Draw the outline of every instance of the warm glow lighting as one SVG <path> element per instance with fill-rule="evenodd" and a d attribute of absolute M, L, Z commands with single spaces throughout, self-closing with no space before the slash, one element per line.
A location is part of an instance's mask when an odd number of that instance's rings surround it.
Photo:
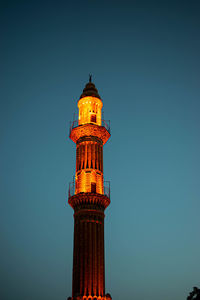
<path fill-rule="evenodd" d="M 100 194 L 104 194 L 103 183 L 103 146 L 94 141 L 86 141 L 77 145 L 76 169 L 76 182 L 75 193 L 87 192 L 96 192 Z"/>
<path fill-rule="evenodd" d="M 102 145 L 92 140 L 90 141 L 85 141 L 77 144 L 76 170 L 75 183 L 75 194 L 82 193 L 93 193 L 104 194 L 103 180 L 103 145 Z M 79 125 L 76 129 L 74 128 L 71 138 L 76 142 L 81 136 L 89 136 L 93 135 L 100 138 L 102 137 L 103 142 L 107 140 L 107 136 L 103 138 L 102 135 L 106 135 L 104 134 L 105 129 L 101 127 L 101 112 L 103 105 L 102 101 L 98 98 L 89 96 L 82 98 L 78 101 L 79 115 Z M 85 125 L 88 124 L 93 124 L 97 127 L 78 127 L 81 125 Z"/>
<path fill-rule="evenodd" d="M 103 104 L 101 100 L 99 98 L 93 97 L 88 96 L 88 97 L 81 98 L 78 102 L 79 114 L 79 125 L 81 125 L 89 123 L 93 123 L 98 125 L 101 126 L 101 110 L 103 106 Z"/>
<path fill-rule="evenodd" d="M 105 294 L 105 283 L 104 250 L 104 210 L 110 205 L 110 198 L 109 189 L 106 185 L 104 192 L 103 157 L 103 145 L 107 142 L 110 137 L 110 133 L 107 126 L 103 126 L 102 121 L 102 110 L 103 104 L 91 80 L 91 75 L 90 80 L 77 104 L 79 109 L 78 124 L 74 122 L 70 129 L 70 138 L 76 145 L 76 161 L 75 184 L 75 191 L 74 184 L 70 185 L 68 202 L 74 210 L 74 248 L 72 296 L 69 300 L 112 300 L 110 294 Z M 95 95 L 98 97 L 90 96 L 85 95 Z"/>

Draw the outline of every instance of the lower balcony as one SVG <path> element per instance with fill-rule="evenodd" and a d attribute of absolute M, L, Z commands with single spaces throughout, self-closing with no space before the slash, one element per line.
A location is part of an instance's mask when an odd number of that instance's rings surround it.
<path fill-rule="evenodd" d="M 95 183 L 91 183 L 91 185 L 89 189 L 89 192 L 88 190 L 84 192 L 78 193 L 76 191 L 75 185 L 75 181 L 73 181 L 69 183 L 68 198 L 69 198 L 77 194 L 81 194 L 88 193 L 101 195 L 105 196 L 110 199 L 110 181 L 104 181 L 103 193 L 100 193 L 102 194 L 96 192 L 96 185 Z"/>

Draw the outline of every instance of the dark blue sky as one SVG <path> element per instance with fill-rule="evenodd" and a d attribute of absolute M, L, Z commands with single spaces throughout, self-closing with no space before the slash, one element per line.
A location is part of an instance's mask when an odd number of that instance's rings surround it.
<path fill-rule="evenodd" d="M 76 103 L 91 72 L 104 104 L 105 119 L 110 119 L 112 126 L 112 138 L 104 148 L 104 163 L 105 179 L 111 180 L 112 203 L 106 212 L 105 232 L 106 260 L 106 291 L 113 295 L 113 300 L 130 299 L 145 300 L 183 300 L 194 285 L 200 285 L 200 217 L 200 142 L 199 138 L 200 126 L 200 1 L 88 1 L 1 1 L 1 47 L 0 61 L 1 79 L 1 108 L 0 112 L 1 132 L 0 168 L 1 196 L 0 222 L 1 240 L 1 282 L 0 299 L 5 300 L 62 300 L 71 295 L 73 231 L 73 212 L 67 203 L 68 184 L 75 172 L 75 144 L 68 139 L 68 125 L 76 109 Z"/>

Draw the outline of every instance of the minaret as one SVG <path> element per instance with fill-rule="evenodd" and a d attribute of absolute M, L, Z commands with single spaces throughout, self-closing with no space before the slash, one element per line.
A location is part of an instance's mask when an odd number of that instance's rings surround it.
<path fill-rule="evenodd" d="M 103 103 L 94 84 L 89 76 L 89 81 L 86 85 L 78 101 L 79 116 L 78 121 L 74 120 L 70 129 L 70 137 L 76 144 L 76 165 L 75 182 L 71 183 L 69 187 L 69 195 L 68 202 L 74 210 L 74 237 L 73 260 L 72 297 L 67 299 L 75 300 L 112 300 L 110 294 L 105 294 L 105 274 L 104 251 L 104 212 L 106 208 L 110 203 L 110 186 L 104 182 L 103 167 L 103 145 L 107 142 L 110 137 L 110 129 L 106 122 L 102 120 L 102 111 Z"/>

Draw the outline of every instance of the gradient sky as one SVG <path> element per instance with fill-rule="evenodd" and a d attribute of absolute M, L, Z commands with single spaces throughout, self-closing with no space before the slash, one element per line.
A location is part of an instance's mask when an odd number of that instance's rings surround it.
<path fill-rule="evenodd" d="M 69 122 L 77 110 L 77 101 L 88 79 L 88 74 L 92 72 L 94 81 L 103 100 L 105 119 L 111 119 L 112 138 L 104 147 L 104 163 L 105 179 L 111 181 L 111 206 L 106 210 L 105 233 L 106 273 L 106 292 L 110 293 L 114 300 L 130 299 L 145 300 L 184 300 L 194 285 L 200 286 L 200 155 L 200 82 L 200 1 L 105 1 L 99 0 L 59 1 L 1 1 L 0 17 L 1 43 L 0 65 L 1 75 L 0 142 L 1 193 L 0 224 L 1 239 L 0 250 L 1 268 L 0 300 L 62 300 L 71 295 L 73 238 L 73 211 L 67 203 L 68 184 L 75 172 L 75 145 L 68 137 Z"/>

